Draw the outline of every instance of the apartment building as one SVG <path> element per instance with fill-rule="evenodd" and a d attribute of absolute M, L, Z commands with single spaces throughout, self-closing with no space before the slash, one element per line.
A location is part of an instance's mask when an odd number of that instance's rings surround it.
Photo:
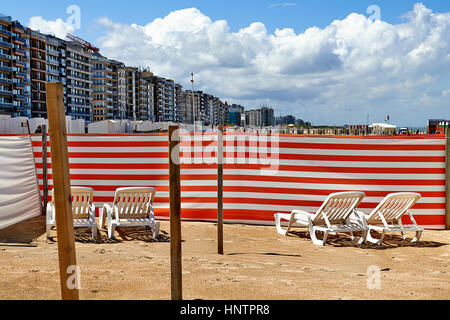
<path fill-rule="evenodd" d="M 155 120 L 161 122 L 176 122 L 177 113 L 176 110 L 176 86 L 173 80 L 163 78 L 156 76 L 152 76 L 152 82 L 154 85 L 154 104 Z"/>
<path fill-rule="evenodd" d="M 11 17 L 0 15 L 0 114 L 15 116 L 25 116 L 29 117 L 31 114 L 30 89 L 29 76 L 25 73 L 29 67 L 28 54 L 28 42 L 24 36 L 25 32 L 25 28 L 17 21 L 12 21 Z"/>
<path fill-rule="evenodd" d="M 131 67 L 121 66 L 119 69 L 119 104 L 121 119 L 137 120 L 136 112 L 138 103 L 137 98 L 136 88 L 137 76 L 138 69 Z"/>
<path fill-rule="evenodd" d="M 274 126 L 275 124 L 275 122 L 274 109 L 267 107 L 263 107 L 259 109 L 261 114 L 260 118 L 261 120 L 260 126 L 264 127 L 267 126 Z"/>
<path fill-rule="evenodd" d="M 92 57 L 91 67 L 92 75 L 92 113 L 94 122 L 112 119 L 119 119 L 122 117 L 119 98 L 119 69 L 124 66 L 121 62 L 110 60 L 98 54 L 94 54 Z"/>
<path fill-rule="evenodd" d="M 187 105 L 193 110 L 193 115 L 195 119 L 195 121 L 200 121 L 204 123 L 208 120 L 207 117 L 208 117 L 206 108 L 207 106 L 206 100 L 203 91 L 198 91 L 186 90 Z"/>
<path fill-rule="evenodd" d="M 27 34 L 29 35 L 30 47 L 30 54 L 31 98 L 32 107 L 31 110 L 31 117 L 46 118 L 47 116 L 46 101 L 46 92 L 45 83 L 47 80 L 46 46 L 47 40 L 45 35 L 39 32 L 27 28 Z"/>
<path fill-rule="evenodd" d="M 66 41 L 66 69 L 67 113 L 73 116 L 71 118 L 84 119 L 86 124 L 93 120 L 92 111 L 92 74 L 91 69 L 92 53 L 79 42 L 75 41 Z"/>
<path fill-rule="evenodd" d="M 203 94 L 203 98 L 205 102 L 205 125 L 217 125 L 225 123 L 227 119 L 228 109 L 228 105 L 222 102 L 219 98 L 209 94 Z"/>
<path fill-rule="evenodd" d="M 226 117 L 228 123 L 238 126 L 245 125 L 244 123 L 241 123 L 242 115 L 245 114 L 245 110 L 243 106 L 235 104 L 233 104 L 228 107 L 228 114 L 227 119 Z"/>
<path fill-rule="evenodd" d="M 154 102 L 154 85 L 152 82 L 152 78 L 153 74 L 146 70 L 139 70 L 137 73 L 137 100 L 136 119 L 143 121 L 155 121 Z"/>

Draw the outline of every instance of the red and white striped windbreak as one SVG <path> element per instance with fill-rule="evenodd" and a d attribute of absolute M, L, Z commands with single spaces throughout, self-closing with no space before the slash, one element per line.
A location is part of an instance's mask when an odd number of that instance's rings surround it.
<path fill-rule="evenodd" d="M 363 191 L 367 195 L 359 207 L 362 211 L 369 212 L 389 193 L 410 191 L 420 193 L 423 197 L 412 209 L 418 223 L 430 229 L 445 229 L 445 140 L 441 137 L 333 137 L 282 135 L 266 144 L 249 134 L 227 133 L 224 139 L 224 220 L 231 222 L 273 224 L 273 214 L 277 212 L 290 212 L 295 208 L 315 212 L 330 193 L 342 191 Z M 72 186 L 87 186 L 95 189 L 94 203 L 99 209 L 105 202 L 112 203 L 116 187 L 149 186 L 157 188 L 154 206 L 156 218 L 167 218 L 169 214 L 168 134 L 145 134 L 119 135 L 69 135 L 68 140 Z M 203 136 L 183 135 L 181 177 L 182 195 L 182 219 L 213 220 L 217 218 L 217 183 L 216 142 L 207 140 L 218 139 L 216 134 Z M 40 182 L 42 188 L 41 136 L 33 136 L 33 143 Z M 257 148 L 267 144 L 269 152 L 263 153 Z M 49 170 L 49 184 L 51 189 L 52 181 L 51 170 Z M 189 145 L 194 146 L 193 153 L 189 152 Z M 271 168 L 264 159 L 270 160 Z"/>

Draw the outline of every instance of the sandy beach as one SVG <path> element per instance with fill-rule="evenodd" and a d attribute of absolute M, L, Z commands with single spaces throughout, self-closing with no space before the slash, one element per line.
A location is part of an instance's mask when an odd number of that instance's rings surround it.
<path fill-rule="evenodd" d="M 199 299 L 208 300 L 293 300 L 316 299 L 448 299 L 450 295 L 450 272 L 449 268 L 450 246 L 450 231 L 425 231 L 419 244 L 412 244 L 395 235 L 387 236 L 385 243 L 379 247 L 371 244 L 358 245 L 345 235 L 330 236 L 327 247 L 318 247 L 312 244 L 305 231 L 298 229 L 291 236 L 285 237 L 278 234 L 273 226 L 224 225 L 224 255 L 217 255 L 216 228 L 215 223 L 195 222 L 182 222 L 183 282 L 183 298 L 187 300 Z M 125 299 L 170 300 L 170 252 L 169 223 L 162 220 L 160 237 L 152 239 L 149 229 L 137 228 L 117 229 L 115 240 L 108 240 L 106 232 L 101 230 L 96 241 L 92 240 L 89 230 L 75 229 L 77 262 L 81 270 L 81 282 L 80 299 Z M 52 230 L 52 240 L 47 240 L 45 232 L 45 217 L 38 217 L 0 231 L 0 299 L 60 299 L 59 274 L 56 230 Z M 367 269 L 370 265 L 381 268 L 381 289 L 369 290 L 367 286 Z"/>

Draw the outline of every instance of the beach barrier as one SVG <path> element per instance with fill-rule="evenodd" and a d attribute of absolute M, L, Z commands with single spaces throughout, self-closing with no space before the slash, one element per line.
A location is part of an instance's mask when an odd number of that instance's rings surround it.
<path fill-rule="evenodd" d="M 338 137 L 279 135 L 277 142 L 267 142 L 269 153 L 261 151 L 264 139 L 258 134 L 227 132 L 224 137 L 223 216 L 225 222 L 237 222 L 274 225 L 273 214 L 277 212 L 289 212 L 296 207 L 313 213 L 330 193 L 344 191 L 363 191 L 367 196 L 359 207 L 364 212 L 368 213 L 390 192 L 419 192 L 423 197 L 412 210 L 418 224 L 430 229 L 444 229 L 446 224 L 446 137 L 436 136 L 386 137 Z M 105 202 L 112 202 L 115 189 L 119 187 L 140 186 L 156 186 L 155 212 L 156 218 L 169 218 L 168 134 L 143 134 L 99 135 L 68 135 L 71 181 L 72 186 L 85 186 L 95 188 L 95 205 L 100 208 Z M 181 195 L 183 219 L 217 221 L 217 167 L 216 146 L 217 134 L 194 134 L 182 136 Z M 42 189 L 41 135 L 32 135 L 39 179 Z M 52 187 L 51 165 L 49 171 L 49 187 Z M 192 152 L 186 152 L 190 146 L 195 148 Z M 266 140 L 273 139 L 269 134 Z"/>

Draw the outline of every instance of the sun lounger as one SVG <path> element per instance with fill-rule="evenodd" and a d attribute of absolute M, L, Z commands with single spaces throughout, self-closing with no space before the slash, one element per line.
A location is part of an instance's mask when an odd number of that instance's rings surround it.
<path fill-rule="evenodd" d="M 95 207 L 93 203 L 93 197 L 94 191 L 92 188 L 82 187 L 71 187 L 72 203 L 72 208 L 73 222 L 74 228 L 81 227 L 87 228 L 91 228 L 92 234 L 93 239 L 96 239 L 97 233 L 97 225 L 95 221 Z M 47 238 L 49 238 L 51 229 L 56 226 L 55 209 L 54 197 L 52 197 L 52 202 L 49 202 L 47 206 L 46 217 L 46 224 Z"/>
<path fill-rule="evenodd" d="M 113 238 L 115 229 L 117 227 L 142 226 L 150 226 L 154 237 L 156 237 L 159 233 L 159 229 L 160 223 L 155 221 L 152 205 L 156 191 L 154 188 L 146 187 L 137 187 L 132 188 L 120 188 L 116 190 L 113 205 L 105 204 L 100 213 L 100 218 L 101 228 L 107 227 L 109 238 Z"/>
<path fill-rule="evenodd" d="M 424 229 L 423 227 L 418 226 L 410 210 L 415 203 L 421 198 L 421 195 L 417 193 L 392 193 L 385 197 L 371 213 L 367 215 L 361 212 L 357 212 L 357 215 L 351 216 L 351 221 L 357 223 L 361 223 L 369 228 L 369 232 L 367 234 L 367 239 L 369 242 L 381 245 L 385 235 L 388 232 L 401 232 L 403 239 L 406 239 L 404 232 L 412 231 L 417 233 L 412 241 L 413 243 L 418 242 Z M 409 215 L 412 224 L 406 225 L 402 224 L 402 218 L 405 214 Z M 370 233 L 370 230 L 375 230 L 381 232 L 381 238 L 377 239 L 373 238 Z"/>
<path fill-rule="evenodd" d="M 290 214 L 278 213 L 274 214 L 277 230 L 280 234 L 285 235 L 290 231 L 294 224 L 309 228 L 310 236 L 314 244 L 324 246 L 326 242 L 329 233 L 335 234 L 339 232 L 350 233 L 353 239 L 353 232 L 362 231 L 363 233 L 360 243 L 364 241 L 368 228 L 358 222 L 354 223 L 350 223 L 349 218 L 352 213 L 354 213 L 355 209 L 363 199 L 365 195 L 363 192 L 342 192 L 329 195 L 322 205 L 317 211 L 315 215 L 301 210 L 293 210 Z M 285 220 L 289 221 L 287 229 L 283 229 L 281 225 L 281 220 Z M 318 239 L 316 235 L 316 231 L 320 231 L 324 233 L 323 240 Z"/>

